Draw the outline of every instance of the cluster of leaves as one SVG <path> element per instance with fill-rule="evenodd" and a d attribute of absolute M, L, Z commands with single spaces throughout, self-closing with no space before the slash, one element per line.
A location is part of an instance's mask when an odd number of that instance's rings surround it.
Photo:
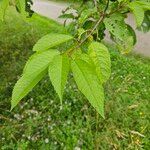
<path fill-rule="evenodd" d="M 60 18 L 64 18 L 72 20 L 70 24 L 66 26 L 68 33 L 66 34 L 49 34 L 43 37 L 37 42 L 33 48 L 33 50 L 35 53 L 27 62 L 24 69 L 22 77 L 19 79 L 14 88 L 12 98 L 12 109 L 16 106 L 21 99 L 29 93 L 32 89 L 45 75 L 48 72 L 51 81 L 55 89 L 59 96 L 62 104 L 63 91 L 67 80 L 68 73 L 72 72 L 74 78 L 79 89 L 86 97 L 99 114 L 104 117 L 104 94 L 103 85 L 109 78 L 111 70 L 111 64 L 109 52 L 106 46 L 102 42 L 105 36 L 105 30 L 109 31 L 111 38 L 116 44 L 119 50 L 123 53 L 127 53 L 132 49 L 136 42 L 136 36 L 134 31 L 131 26 L 125 23 L 125 19 L 129 12 L 133 12 L 136 19 L 137 27 L 142 29 L 144 25 L 144 31 L 148 31 L 149 25 L 148 18 L 149 20 L 150 3 L 147 1 L 142 1 L 136 0 L 132 1 L 128 0 L 91 0 L 83 2 L 82 7 L 77 6 L 73 6 L 66 8 Z M 26 16 L 26 9 L 25 0 L 16 0 L 17 7 L 20 11 L 23 16 Z M 8 4 L 8 0 L 7 2 L 3 0 L 1 5 L 2 11 L 2 15 L 3 17 Z M 30 3 L 28 3 L 28 8 L 30 8 Z"/>
<path fill-rule="evenodd" d="M 5 15 L 5 13 L 9 5 L 15 6 L 17 11 L 25 18 L 27 17 L 31 17 L 34 12 L 35 11 L 31 10 L 31 5 L 33 4 L 32 0 L 0 0 L 0 20 L 2 20 L 3 22 Z"/>

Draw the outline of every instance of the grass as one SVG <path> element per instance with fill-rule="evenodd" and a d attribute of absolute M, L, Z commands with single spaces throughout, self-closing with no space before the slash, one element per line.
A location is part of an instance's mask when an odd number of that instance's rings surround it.
<path fill-rule="evenodd" d="M 149 139 L 149 105 L 150 95 L 150 74 L 150 60 L 142 57 L 133 55 L 125 56 L 120 55 L 113 46 L 109 46 L 112 63 L 112 73 L 110 79 L 105 86 L 105 93 L 106 97 L 105 104 L 105 119 L 101 118 L 90 105 L 83 95 L 78 91 L 71 77 L 69 78 L 69 82 L 65 91 L 63 106 L 62 109 L 57 95 L 56 95 L 48 77 L 45 77 L 33 90 L 29 95 L 25 97 L 17 107 L 10 113 L 10 107 L 11 93 L 14 85 L 21 73 L 24 65 L 26 61 L 32 52 L 31 50 L 35 42 L 42 36 L 50 32 L 66 32 L 60 25 L 53 21 L 36 15 L 27 23 L 24 22 L 11 7 L 7 14 L 6 23 L 0 23 L 0 138 L 0 149 L 4 150 L 13 149 L 13 150 L 18 149 L 24 150 L 29 149 L 36 149 L 53 150 L 57 149 L 76 150 L 82 149 L 87 150 L 99 149 L 104 150 L 120 149 L 121 150 L 150 150 Z"/>

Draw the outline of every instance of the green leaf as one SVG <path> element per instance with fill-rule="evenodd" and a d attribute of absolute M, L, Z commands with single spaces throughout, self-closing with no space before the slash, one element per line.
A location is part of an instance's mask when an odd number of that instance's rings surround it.
<path fill-rule="evenodd" d="M 101 82 L 102 83 L 106 82 L 109 78 L 111 73 L 111 64 L 110 55 L 106 46 L 101 43 L 96 42 L 92 42 L 89 47 L 88 53 L 90 57 L 91 57 L 96 67 L 96 71 Z"/>
<path fill-rule="evenodd" d="M 133 38 L 133 44 L 135 45 L 137 43 L 137 39 L 136 34 L 134 30 L 131 26 L 127 24 L 127 26 L 129 33 Z"/>
<path fill-rule="evenodd" d="M 133 13 L 136 19 L 137 27 L 140 27 L 144 19 L 144 15 L 145 11 L 150 10 L 150 3 L 149 2 L 139 1 L 135 1 L 133 2 L 132 2 L 128 5 L 131 10 Z"/>
<path fill-rule="evenodd" d="M 126 26 L 123 15 L 118 13 L 115 13 L 110 16 L 111 17 L 105 18 L 104 23 L 106 28 L 114 37 L 123 41 L 125 40 L 123 39 L 126 39 L 127 30 L 127 26 Z"/>
<path fill-rule="evenodd" d="M 145 11 L 150 10 L 150 0 L 149 2 L 147 1 L 148 2 L 144 1 L 136 1 L 136 3 L 138 3 Z"/>
<path fill-rule="evenodd" d="M 83 60 L 79 59 L 77 59 L 72 61 L 71 66 L 74 78 L 80 91 L 84 94 L 91 104 L 103 118 L 104 116 L 104 93 L 103 88 L 97 76 L 95 71 L 95 67 L 93 67 L 93 65 L 88 63 Z"/>
<path fill-rule="evenodd" d="M 76 31 L 78 31 L 78 40 L 80 40 L 81 39 L 83 34 L 87 32 L 82 28 L 80 28 Z"/>
<path fill-rule="evenodd" d="M 144 12 L 148 10 L 150 10 L 150 3 L 146 2 L 139 1 L 135 1 L 133 2 L 128 5 L 131 10 L 133 13 L 136 19 L 137 27 L 140 27 L 144 19 Z"/>
<path fill-rule="evenodd" d="M 46 72 L 46 70 L 41 71 L 40 73 L 34 74 L 31 76 L 24 74 L 17 82 L 13 90 L 12 98 L 11 103 L 11 110 L 17 105 L 22 98 L 26 96 L 39 81 L 45 76 Z"/>
<path fill-rule="evenodd" d="M 69 35 L 61 34 L 53 33 L 49 33 L 51 34 L 46 35 L 39 40 L 35 45 L 33 48 L 33 51 L 43 51 L 53 47 L 55 47 L 72 39 L 73 39 L 73 37 Z"/>
<path fill-rule="evenodd" d="M 135 38 L 134 40 L 133 36 L 129 35 L 127 39 L 124 41 L 118 41 L 120 40 L 116 41 L 117 45 L 116 45 L 118 50 L 123 54 L 127 54 L 133 49 L 134 45 Z"/>
<path fill-rule="evenodd" d="M 138 29 L 139 30 L 143 32 L 149 32 L 150 30 L 150 10 L 148 11 L 146 11 L 145 14 L 144 20 L 142 24 Z"/>
<path fill-rule="evenodd" d="M 4 21 L 4 19 L 7 7 L 9 6 L 9 0 L 2 0 L 0 3 L 0 20 Z"/>
<path fill-rule="evenodd" d="M 106 24 L 102 23 L 98 26 L 98 34 L 97 32 L 98 36 L 98 40 L 100 41 L 104 39 L 105 35 L 105 28 L 106 30 L 105 25 Z"/>
<path fill-rule="evenodd" d="M 124 20 L 124 16 L 122 14 L 118 13 L 115 13 L 113 14 L 109 17 L 104 20 L 104 22 L 106 29 L 110 32 L 111 36 L 111 37 L 116 43 L 119 49 L 122 53 L 127 53 L 133 49 L 133 44 L 134 46 L 135 39 L 134 35 L 130 33 L 130 29 L 129 28 L 126 24 Z"/>
<path fill-rule="evenodd" d="M 96 8 L 91 8 L 93 9 L 90 8 L 88 9 L 84 9 L 81 14 L 78 20 L 78 21 L 80 25 L 84 24 L 87 19 L 98 11 L 97 10 Z"/>
<path fill-rule="evenodd" d="M 70 14 L 63 14 L 59 16 L 59 18 L 66 19 L 74 19 L 75 17 L 73 13 L 68 13 Z"/>
<path fill-rule="evenodd" d="M 49 68 L 49 73 L 50 79 L 54 87 L 54 88 L 58 94 L 62 104 L 63 90 L 64 92 L 64 90 L 67 79 L 67 78 L 69 71 L 70 65 L 69 58 L 65 55 L 57 55 L 59 56 L 55 56 L 52 62 L 50 63 Z"/>
<path fill-rule="evenodd" d="M 22 15 L 22 16 L 26 17 L 27 13 L 25 9 L 26 9 L 26 0 L 16 0 L 16 5 L 19 11 Z"/>
<path fill-rule="evenodd" d="M 130 3 L 128 4 L 130 5 L 128 5 L 131 10 L 133 13 L 135 17 L 137 25 L 137 27 L 140 27 L 142 24 L 144 20 L 145 14 L 146 11 L 150 10 L 150 2 L 146 1 L 148 2 L 144 1 L 134 1 Z"/>
<path fill-rule="evenodd" d="M 58 55 L 59 54 L 57 50 L 50 50 L 40 53 L 34 54 L 29 60 L 26 65 L 22 76 L 18 81 L 14 87 L 12 95 L 11 108 L 12 109 L 18 104 L 21 99 L 29 93 L 36 84 L 40 81 L 47 71 L 48 67 L 54 56 Z"/>
<path fill-rule="evenodd" d="M 143 9 L 139 4 L 135 3 L 131 3 L 129 6 L 129 8 L 133 11 L 134 17 L 135 15 L 137 25 L 138 27 L 141 26 L 142 23 L 144 19 L 144 10 Z"/>

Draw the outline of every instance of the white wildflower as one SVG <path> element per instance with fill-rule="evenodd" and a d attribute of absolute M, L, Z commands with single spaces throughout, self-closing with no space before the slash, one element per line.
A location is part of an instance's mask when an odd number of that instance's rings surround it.
<path fill-rule="evenodd" d="M 81 148 L 79 147 L 75 147 L 75 149 L 73 150 L 81 150 Z"/>
<path fill-rule="evenodd" d="M 47 137 L 45 140 L 46 145 L 48 142 L 49 144 L 49 139 Z"/>

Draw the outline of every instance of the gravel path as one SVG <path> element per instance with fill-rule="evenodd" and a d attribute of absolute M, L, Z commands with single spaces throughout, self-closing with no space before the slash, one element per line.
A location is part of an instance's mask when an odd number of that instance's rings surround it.
<path fill-rule="evenodd" d="M 68 6 L 66 3 L 60 3 L 52 2 L 44 0 L 34 0 L 33 10 L 38 13 L 49 18 L 51 18 L 57 21 L 62 23 L 64 21 L 60 19 L 58 19 L 58 16 L 62 13 L 60 12 Z M 150 57 L 150 32 L 146 33 L 143 33 L 136 30 L 137 40 L 138 41 L 135 47 L 135 52 L 143 55 L 146 56 Z M 135 30 L 135 23 L 134 19 L 132 15 L 130 15 L 127 20 L 127 21 Z"/>

